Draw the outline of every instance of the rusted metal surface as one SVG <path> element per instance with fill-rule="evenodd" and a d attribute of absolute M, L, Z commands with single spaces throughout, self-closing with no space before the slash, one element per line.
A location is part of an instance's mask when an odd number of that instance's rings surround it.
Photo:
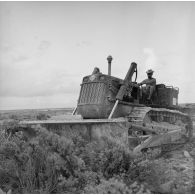
<path fill-rule="evenodd" d="M 158 134 L 158 132 L 154 129 L 148 127 L 140 126 L 142 125 L 131 124 L 129 128 L 129 132 L 132 128 L 133 131 L 139 131 L 144 132 L 142 131 L 152 134 Z"/>
<path fill-rule="evenodd" d="M 92 124 L 109 123 L 116 123 L 125 122 L 129 121 L 125 118 L 116 118 L 114 119 L 94 119 L 74 120 L 76 119 L 70 120 L 44 120 L 38 121 L 40 120 L 32 121 L 20 121 L 19 125 L 28 125 L 45 124 Z"/>
<path fill-rule="evenodd" d="M 152 104 L 149 104 L 143 99 L 144 97 L 141 96 L 139 86 L 135 83 L 131 81 L 132 74 L 133 74 L 137 66 L 132 66 L 129 71 L 127 75 L 124 80 L 112 76 L 101 74 L 95 75 L 91 75 L 84 77 L 82 82 L 81 87 L 77 108 L 77 113 L 82 115 L 85 118 L 108 118 L 109 114 L 110 114 L 116 100 L 118 99 L 120 100 L 119 105 L 120 108 L 115 110 L 115 117 L 121 117 L 129 115 L 126 111 L 128 108 L 124 107 L 125 103 L 130 107 L 135 104 L 147 104 L 147 106 L 163 108 L 179 109 L 178 104 L 178 96 L 179 90 L 176 88 L 166 86 L 163 84 L 158 84 L 156 87 L 156 92 L 152 99 Z"/>

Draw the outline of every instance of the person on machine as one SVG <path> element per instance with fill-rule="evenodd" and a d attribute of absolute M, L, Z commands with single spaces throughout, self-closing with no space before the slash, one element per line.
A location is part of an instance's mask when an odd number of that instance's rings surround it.
<path fill-rule="evenodd" d="M 143 94 L 144 92 L 147 96 L 148 95 L 147 101 L 148 100 L 150 101 L 155 90 L 156 84 L 156 79 L 151 76 L 153 76 L 153 72 L 155 72 L 151 69 L 150 69 L 145 73 L 147 73 L 148 79 L 143 80 L 142 82 L 138 84 L 140 86 L 146 84 L 146 86 L 147 87 L 143 88 Z"/>

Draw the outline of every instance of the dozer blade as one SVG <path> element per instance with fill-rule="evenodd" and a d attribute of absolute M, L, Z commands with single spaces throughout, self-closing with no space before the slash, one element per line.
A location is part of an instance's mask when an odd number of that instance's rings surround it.
<path fill-rule="evenodd" d="M 24 127 L 32 127 L 38 125 L 40 125 L 48 130 L 67 137 L 70 138 L 74 136 L 84 135 L 85 137 L 88 141 L 97 140 L 101 141 L 101 137 L 106 137 L 115 141 L 120 144 L 126 146 L 124 147 L 128 147 L 128 120 L 125 118 L 116 118 L 114 119 L 84 119 L 62 120 L 55 120 L 33 121 L 22 121 L 18 124 Z"/>

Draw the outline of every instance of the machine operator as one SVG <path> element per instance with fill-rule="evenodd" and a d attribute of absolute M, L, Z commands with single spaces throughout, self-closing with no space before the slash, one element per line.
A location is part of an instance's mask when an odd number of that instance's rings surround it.
<path fill-rule="evenodd" d="M 148 100 L 150 101 L 153 94 L 155 90 L 156 84 L 156 79 L 151 76 L 153 76 L 153 72 L 155 72 L 151 69 L 150 69 L 146 72 L 148 77 L 148 78 L 144 80 L 140 83 L 138 85 L 140 86 L 146 84 L 146 86 L 147 87 L 143 88 L 143 94 L 144 92 L 147 96 L 148 95 L 147 101 Z"/>

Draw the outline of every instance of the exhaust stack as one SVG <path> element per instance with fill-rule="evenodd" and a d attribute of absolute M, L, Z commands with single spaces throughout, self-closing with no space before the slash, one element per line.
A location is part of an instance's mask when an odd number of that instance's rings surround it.
<path fill-rule="evenodd" d="M 111 65 L 112 59 L 113 59 L 111 55 L 110 54 L 107 58 L 108 64 L 108 75 L 111 76 Z"/>

